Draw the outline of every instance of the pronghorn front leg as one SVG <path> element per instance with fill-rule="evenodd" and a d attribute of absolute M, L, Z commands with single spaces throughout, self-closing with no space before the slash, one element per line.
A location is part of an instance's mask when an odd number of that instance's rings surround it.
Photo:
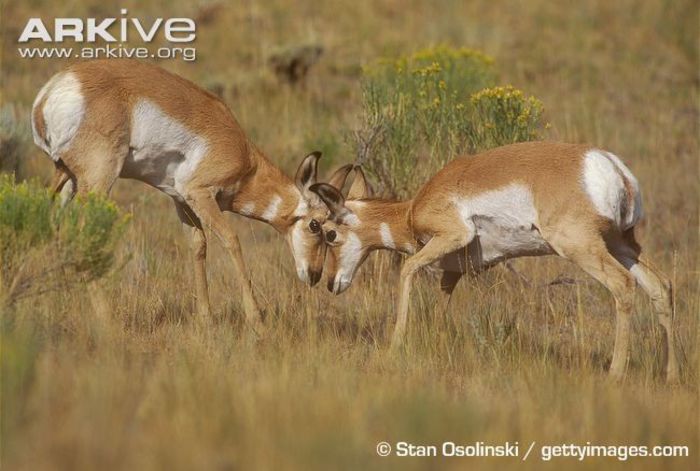
<path fill-rule="evenodd" d="M 206 266 L 206 261 L 207 245 L 206 236 L 203 228 L 194 226 L 191 230 L 191 242 L 195 279 L 195 287 L 197 310 L 200 317 L 204 318 L 210 316 L 210 307 Z"/>
<path fill-rule="evenodd" d="M 221 241 L 232 257 L 237 279 L 241 287 L 243 304 L 247 324 L 258 334 L 263 334 L 263 325 L 258 306 L 253 293 L 252 284 L 246 269 L 239 240 L 235 232 L 226 220 L 217 203 L 207 188 L 190 194 L 187 198 L 187 202 L 199 219 L 204 227 L 210 229 Z"/>
<path fill-rule="evenodd" d="M 447 254 L 458 249 L 466 246 L 470 242 L 474 235 L 473 231 L 469 230 L 462 234 L 436 235 L 417 253 L 405 262 L 400 275 L 399 298 L 396 324 L 392 338 L 391 349 L 395 351 L 400 347 L 405 336 L 409 306 L 411 282 L 414 275 L 421 268 L 432 263 Z"/>
<path fill-rule="evenodd" d="M 201 319 L 209 318 L 210 313 L 210 308 L 207 277 L 206 270 L 206 261 L 207 245 L 206 236 L 199 219 L 190 208 L 183 204 L 176 202 L 176 207 L 179 218 L 183 224 L 189 231 L 193 265 L 194 265 L 195 285 L 195 289 L 197 312 Z"/>

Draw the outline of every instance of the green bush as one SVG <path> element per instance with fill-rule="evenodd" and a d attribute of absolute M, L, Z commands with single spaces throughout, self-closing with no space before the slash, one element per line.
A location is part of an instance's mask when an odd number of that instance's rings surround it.
<path fill-rule="evenodd" d="M 34 246 L 46 242 L 52 235 L 52 201 L 47 191 L 27 182 L 16 184 L 12 175 L 8 174 L 0 174 L 0 248 L 4 267 L 5 258 L 15 253 L 23 252 Z"/>
<path fill-rule="evenodd" d="M 456 155 L 524 140 L 536 139 L 542 112 L 542 104 L 534 98 L 525 98 L 521 92 L 510 87 L 489 88 L 496 84 L 492 58 L 470 48 L 454 49 L 445 46 L 438 46 L 419 51 L 412 55 L 394 60 L 381 60 L 363 70 L 362 97 L 363 114 L 361 127 L 354 135 L 358 151 L 358 161 L 377 179 L 381 189 L 395 196 L 407 196 L 413 193 L 421 183 Z"/>
<path fill-rule="evenodd" d="M 126 226 L 129 217 L 120 212 L 114 203 L 101 196 L 93 195 L 77 199 L 63 208 L 53 201 L 48 191 L 35 182 L 15 183 L 13 175 L 1 174 L 0 180 L 0 296 L 4 304 L 12 304 L 18 300 L 54 288 L 65 288 L 77 283 L 83 283 L 104 276 L 113 265 L 116 245 Z"/>
<path fill-rule="evenodd" d="M 26 153 L 32 140 L 29 122 L 29 117 L 19 109 L 10 104 L 5 104 L 0 107 L 0 172 L 6 172 L 20 174 L 22 169 L 23 157 Z"/>

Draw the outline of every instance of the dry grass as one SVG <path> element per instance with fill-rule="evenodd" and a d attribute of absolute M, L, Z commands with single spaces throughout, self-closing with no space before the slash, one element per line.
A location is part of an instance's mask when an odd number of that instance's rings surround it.
<path fill-rule="evenodd" d="M 214 319 L 195 321 L 186 241 L 168 198 L 139 184 L 119 182 L 113 197 L 135 215 L 121 247 L 129 262 L 105 282 L 107 309 L 93 313 L 88 293 L 79 290 L 42 296 L 2 313 L 2 465 L 8 469 L 160 469 L 457 468 L 542 468 L 536 455 L 525 463 L 512 459 L 451 460 L 378 458 L 373 448 L 379 440 L 421 443 L 519 441 L 524 449 L 531 443 L 677 444 L 690 446 L 691 459 L 561 460 L 560 466 L 588 468 L 633 466 L 637 469 L 690 469 L 698 454 L 698 158 L 698 6 L 693 2 L 636 1 L 548 2 L 417 2 L 383 1 L 291 2 L 279 0 L 225 6 L 199 29 L 197 65 L 172 62 L 167 67 L 201 83 L 224 83 L 228 102 L 256 142 L 289 171 L 303 153 L 319 145 L 334 152 L 325 164 L 346 162 L 352 154 L 341 133 L 355 122 L 358 103 L 357 72 L 361 64 L 380 55 L 410 51 L 436 41 L 476 47 L 495 57 L 502 79 L 543 100 L 555 139 L 599 144 L 623 156 L 642 183 L 647 219 L 640 238 L 651 259 L 673 278 L 683 381 L 679 388 L 667 388 L 661 379 L 661 335 L 647 299 L 639 294 L 629 372 L 623 385 L 608 384 L 604 373 L 612 351 L 614 319 L 610 295 L 574 267 L 558 260 L 522 260 L 514 266 L 532 282 L 529 287 L 506 269 L 498 269 L 458 288 L 449 319 L 433 317 L 436 282 L 428 274 L 416 285 L 407 353 L 392 359 L 386 350 L 395 298 L 396 265 L 389 256 L 372 257 L 352 289 L 336 299 L 321 287 L 310 290 L 295 280 L 290 254 L 279 237 L 263 225 L 234 217 L 270 331 L 266 339 L 256 343 L 246 336 L 230 263 L 217 246 L 209 254 Z M 26 112 L 37 89 L 62 63 L 19 60 L 14 49 L 18 31 L 29 16 L 65 16 L 68 9 L 36 2 L 3 4 L 3 100 Z M 320 41 L 327 50 L 302 90 L 278 85 L 264 60 L 277 45 Z M 197 16 L 196 7 L 181 1 L 165 9 L 122 2 L 135 15 Z M 33 148 L 25 160 L 24 173 L 47 177 L 51 165 Z M 119 12 L 98 2 L 70 2 L 75 11 L 110 16 Z M 575 278 L 575 285 L 547 285 L 560 275 Z"/>

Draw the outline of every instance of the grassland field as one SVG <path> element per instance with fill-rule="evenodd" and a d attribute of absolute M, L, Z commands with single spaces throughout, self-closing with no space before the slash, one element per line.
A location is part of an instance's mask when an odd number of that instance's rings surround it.
<path fill-rule="evenodd" d="M 638 236 L 649 258 L 672 279 L 682 380 L 677 388 L 663 384 L 661 328 L 655 321 L 650 301 L 639 290 L 627 377 L 621 385 L 606 378 L 614 337 L 614 307 L 609 292 L 568 262 L 552 258 L 517 260 L 512 271 L 501 266 L 458 286 L 447 317 L 433 315 L 438 283 L 431 272 L 421 275 L 415 285 L 406 352 L 396 359 L 386 349 L 393 325 L 399 260 L 385 253 L 371 256 L 350 290 L 335 298 L 323 283 L 311 289 L 298 282 L 289 250 L 280 236 L 264 224 L 232 215 L 269 331 L 263 341 L 252 341 L 246 333 L 230 260 L 215 242 L 209 250 L 209 275 L 213 318 L 196 320 L 188 243 L 169 198 L 140 183 L 119 180 L 111 197 L 133 217 L 119 247 L 119 267 L 101 282 L 108 300 L 97 310 L 84 288 L 52 292 L 24 301 L 1 314 L 2 390 L 1 467 L 8 470 L 151 469 L 694 469 L 700 452 L 698 396 L 700 287 L 698 277 L 699 72 L 700 5 L 686 0 L 493 1 L 335 0 L 326 2 L 280 0 L 233 2 L 121 2 L 117 5 L 94 0 L 2 2 L 2 105 L 25 123 L 37 90 L 68 61 L 20 59 L 15 42 L 28 17 L 114 16 L 122 6 L 138 17 L 181 16 L 197 19 L 197 61 L 161 61 L 165 67 L 206 87 L 217 87 L 253 141 L 290 174 L 307 151 L 321 149 L 323 174 L 353 160 L 356 152 L 346 134 L 358 124 L 361 67 L 380 57 L 394 57 L 434 44 L 474 47 L 494 58 L 500 82 L 512 84 L 543 101 L 551 139 L 592 143 L 620 154 L 641 182 L 646 217 Z M 437 445 L 448 440 L 463 444 L 519 442 L 521 449 L 538 444 L 530 458 L 381 458 L 374 449 L 379 441 Z M 688 445 L 689 458 L 605 458 L 540 460 L 539 445 L 589 442 L 608 445 Z M 279 83 L 266 60 L 278 47 L 319 43 L 324 52 L 300 87 Z M 53 167 L 20 126 L 27 145 L 22 147 L 17 176 L 48 182 Z"/>

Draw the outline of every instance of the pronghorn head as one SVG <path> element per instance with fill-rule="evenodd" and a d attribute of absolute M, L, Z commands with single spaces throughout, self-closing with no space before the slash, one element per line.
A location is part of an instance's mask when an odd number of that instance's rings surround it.
<path fill-rule="evenodd" d="M 310 190 L 318 195 L 328 208 L 330 213 L 323 225 L 323 232 L 326 244 L 330 247 L 326 268 L 328 275 L 328 290 L 336 294 L 340 294 L 350 286 L 357 270 L 372 249 L 377 248 L 377 241 L 373 239 L 371 227 L 380 224 L 373 209 L 375 200 L 361 201 L 369 196 L 369 188 L 360 167 L 355 167 L 355 178 L 349 191 L 347 201 L 339 190 L 342 186 L 335 186 L 322 183 L 313 185 Z M 381 204 L 380 200 L 376 200 L 376 204 Z"/>
<path fill-rule="evenodd" d="M 293 215 L 292 223 L 288 228 L 285 236 L 292 252 L 298 277 L 313 286 L 321 279 L 326 252 L 322 227 L 329 215 L 329 210 L 316 193 L 310 190 L 311 186 L 316 184 L 318 159 L 322 156 L 320 152 L 314 152 L 306 156 L 298 168 L 295 179 L 295 184 L 301 195 L 298 205 Z M 352 169 L 352 165 L 348 165 L 336 171 L 329 181 L 329 185 L 342 186 L 348 173 Z"/>

